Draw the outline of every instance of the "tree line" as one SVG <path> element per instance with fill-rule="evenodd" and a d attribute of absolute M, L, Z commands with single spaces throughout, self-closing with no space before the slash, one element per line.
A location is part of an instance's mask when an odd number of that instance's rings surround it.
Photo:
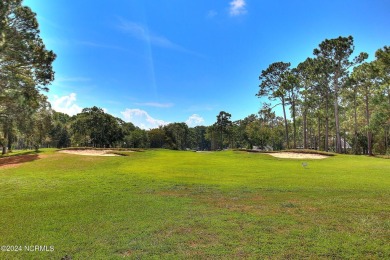
<path fill-rule="evenodd" d="M 259 90 L 256 96 L 261 97 L 267 96 L 271 100 L 282 106 L 285 129 L 284 133 L 285 147 L 290 148 L 309 148 L 327 151 L 332 150 L 338 153 L 347 152 L 349 142 L 353 154 L 362 154 L 385 153 L 389 152 L 390 104 L 390 48 L 386 46 L 376 51 L 374 60 L 370 62 L 363 62 L 368 58 L 368 54 L 363 52 L 356 56 L 352 56 L 354 49 L 353 36 L 324 40 L 313 52 L 314 57 L 306 59 L 295 68 L 290 68 L 291 64 L 287 62 L 275 62 L 261 72 Z M 291 119 L 287 119 L 286 111 L 289 107 Z"/>
<path fill-rule="evenodd" d="M 108 118 L 103 122 L 97 123 L 98 116 L 92 114 L 105 114 L 100 108 L 88 108 L 72 119 L 70 144 L 105 147 L 110 146 L 144 148 L 150 147 L 154 148 L 216 150 L 228 148 L 252 148 L 256 146 L 261 149 L 272 149 L 276 150 L 292 148 L 312 149 L 342 153 L 367 154 L 379 153 L 384 154 L 389 152 L 390 118 L 390 48 L 386 46 L 376 51 L 374 61 L 364 62 L 368 57 L 367 53 L 361 53 L 355 57 L 351 57 L 354 49 L 353 36 L 323 40 L 313 52 L 314 57 L 310 57 L 293 68 L 286 62 L 274 62 L 261 72 L 257 97 L 267 97 L 274 104 L 265 102 L 257 114 L 252 114 L 241 120 L 231 121 L 231 114 L 222 110 L 216 117 L 216 122 L 209 126 L 188 127 L 185 123 L 174 123 L 151 130 L 142 130 L 117 118 Z M 283 116 L 279 117 L 275 113 L 275 106 L 282 106 Z M 112 130 L 105 129 L 93 130 L 111 123 Z"/>
<path fill-rule="evenodd" d="M 3 154 L 14 148 L 24 148 L 84 146 L 91 147 L 153 148 L 211 150 L 218 150 L 228 148 L 254 148 L 278 150 L 292 148 L 300 148 L 360 154 L 389 153 L 390 123 L 390 47 L 386 46 L 376 51 L 374 61 L 364 62 L 369 56 L 364 52 L 353 57 L 354 45 L 352 36 L 324 40 L 313 51 L 313 57 L 309 57 L 294 68 L 287 62 L 276 62 L 271 64 L 261 72 L 259 88 L 256 96 L 269 98 L 270 103 L 264 102 L 259 111 L 240 120 L 232 121 L 230 113 L 222 111 L 217 115 L 215 123 L 209 126 L 188 127 L 185 123 L 173 123 L 150 130 L 144 130 L 111 115 L 97 107 L 85 108 L 78 114 L 72 117 L 52 110 L 44 92 L 48 90 L 48 85 L 55 79 L 52 64 L 56 57 L 53 51 L 47 50 L 40 36 L 36 14 L 28 7 L 22 6 L 22 0 L 5 0 L 0 2 L 0 146 Z M 282 116 L 276 116 L 275 106 L 281 106 L 283 112 Z"/>
<path fill-rule="evenodd" d="M 283 131 L 282 118 L 276 116 L 269 108 L 264 110 L 258 115 L 251 115 L 241 120 L 231 122 L 231 114 L 221 111 L 216 117 L 216 122 L 210 126 L 202 126 L 190 127 L 185 123 L 172 123 L 149 130 L 141 129 L 130 122 L 126 122 L 105 112 L 100 107 L 83 108 L 82 113 L 72 116 L 59 112 L 51 111 L 51 123 L 41 132 L 45 134 L 40 145 L 44 147 L 55 147 L 59 148 L 74 147 L 115 148 L 161 148 L 177 150 L 219 150 L 229 148 L 251 148 L 255 145 L 263 147 L 269 143 L 278 149 L 283 149 Z M 28 148 L 32 145 L 20 136 L 14 146 L 18 149 Z"/>
<path fill-rule="evenodd" d="M 49 90 L 47 87 L 54 79 L 54 72 L 52 68 L 52 63 L 56 57 L 54 53 L 46 48 L 42 40 L 39 35 L 38 23 L 36 19 L 36 14 L 28 7 L 22 5 L 22 0 L 4 0 L 0 2 L 0 106 L 0 143 L 3 155 L 15 142 L 17 136 L 23 136 L 23 138 L 37 148 L 43 140 L 45 134 L 44 130 L 51 124 L 51 114 L 47 97 L 41 93 Z"/>

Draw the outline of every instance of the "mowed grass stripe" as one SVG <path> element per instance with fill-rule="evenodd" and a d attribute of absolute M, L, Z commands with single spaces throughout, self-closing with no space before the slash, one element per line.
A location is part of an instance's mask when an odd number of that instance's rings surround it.
<path fill-rule="evenodd" d="M 59 154 L 51 150 L 44 153 L 45 158 L 25 163 L 15 168 L 0 169 L 1 218 L 0 245 L 36 244 L 53 245 L 56 249 L 52 252 L 0 252 L 0 258 L 10 259 L 43 258 L 59 259 L 67 254 L 76 259 L 91 258 L 95 259 L 154 258 L 170 259 L 175 258 L 331 258 L 389 258 L 390 222 L 389 186 L 390 160 L 341 155 L 321 160 L 305 160 L 307 167 L 302 167 L 302 160 L 278 159 L 268 155 L 229 151 L 223 152 L 203 153 L 157 150 L 129 154 L 122 157 L 102 157 Z"/>

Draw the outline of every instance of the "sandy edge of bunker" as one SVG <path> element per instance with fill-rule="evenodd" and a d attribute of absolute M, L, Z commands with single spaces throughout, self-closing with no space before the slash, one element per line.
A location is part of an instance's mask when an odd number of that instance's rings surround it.
<path fill-rule="evenodd" d="M 330 157 L 328 156 L 317 154 L 299 153 L 285 152 L 281 152 L 279 153 L 265 153 L 267 154 L 278 158 L 295 159 L 324 159 Z"/>

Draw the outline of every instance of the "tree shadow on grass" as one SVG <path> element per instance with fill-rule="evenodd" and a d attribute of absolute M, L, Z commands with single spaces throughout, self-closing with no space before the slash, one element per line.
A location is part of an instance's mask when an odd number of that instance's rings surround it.
<path fill-rule="evenodd" d="M 37 154 L 28 154 L 24 155 L 19 155 L 11 156 L 0 158 L 0 168 L 4 168 L 13 167 L 23 163 L 33 161 L 39 159 L 39 155 Z"/>
<path fill-rule="evenodd" d="M 28 150 L 26 151 L 21 151 L 23 152 L 18 151 L 14 152 L 9 152 L 8 154 L 4 155 L 0 155 L 0 159 L 6 157 L 10 157 L 24 155 L 35 155 L 43 152 L 41 150 L 35 151 L 37 150 Z"/>

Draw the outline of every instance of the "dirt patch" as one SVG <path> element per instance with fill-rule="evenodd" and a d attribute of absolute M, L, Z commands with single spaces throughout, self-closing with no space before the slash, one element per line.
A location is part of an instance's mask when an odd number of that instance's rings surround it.
<path fill-rule="evenodd" d="M 299 153 L 284 152 L 280 152 L 282 153 L 265 153 L 278 158 L 297 159 L 324 159 L 330 157 L 328 156 L 317 154 Z"/>
<path fill-rule="evenodd" d="M 62 150 L 58 152 L 61 153 L 63 153 L 80 155 L 93 156 L 119 156 L 119 155 L 111 153 L 114 151 L 110 150 Z"/>
<path fill-rule="evenodd" d="M 27 155 L 11 156 L 3 158 L 0 158 L 0 168 L 10 168 L 15 167 L 23 163 L 32 161 L 43 158 L 43 156 L 41 155 L 34 154 L 32 155 Z"/>

